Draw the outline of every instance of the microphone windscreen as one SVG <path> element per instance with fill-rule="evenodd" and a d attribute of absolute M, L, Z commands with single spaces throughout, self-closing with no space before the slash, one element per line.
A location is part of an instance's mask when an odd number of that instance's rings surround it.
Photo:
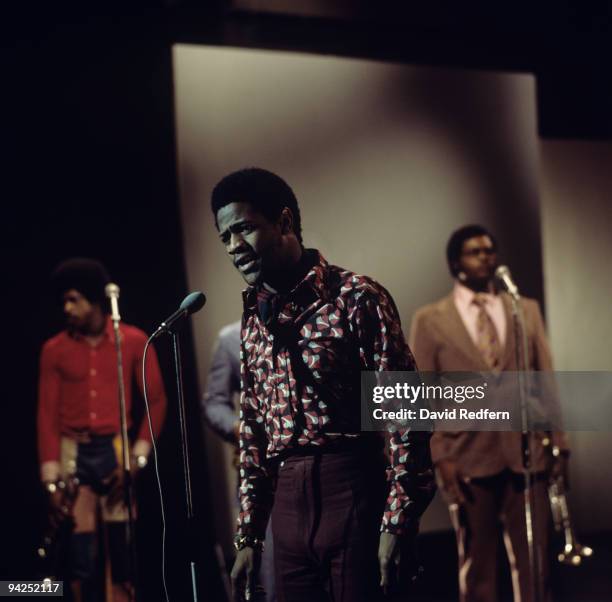
<path fill-rule="evenodd" d="M 506 278 L 510 279 L 512 282 L 512 277 L 509 268 L 505 265 L 501 265 L 497 267 L 495 271 L 495 275 L 498 279 L 503 280 Z"/>
<path fill-rule="evenodd" d="M 194 313 L 200 310 L 204 306 L 206 302 L 206 298 L 204 294 L 200 291 L 195 291 L 186 296 L 180 305 L 180 310 L 187 310 L 188 314 Z"/>
<path fill-rule="evenodd" d="M 118 299 L 119 295 L 120 289 L 118 285 L 114 283 L 110 282 L 112 283 L 108 283 L 105 287 L 105 293 L 108 298 L 117 297 Z"/>

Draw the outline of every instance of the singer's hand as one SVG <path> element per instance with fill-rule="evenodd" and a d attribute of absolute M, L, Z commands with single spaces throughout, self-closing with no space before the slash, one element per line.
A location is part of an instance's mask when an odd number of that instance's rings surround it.
<path fill-rule="evenodd" d="M 234 602 L 240 602 L 253 600 L 255 593 L 256 580 L 261 562 L 261 551 L 250 547 L 245 547 L 238 551 L 231 573 L 232 594 Z"/>
<path fill-rule="evenodd" d="M 383 531 L 380 536 L 378 555 L 381 578 L 380 585 L 385 595 L 388 595 L 392 580 L 393 580 L 392 569 L 396 571 L 395 579 L 398 580 L 398 574 L 400 563 L 400 552 L 398 542 L 398 536 Z"/>

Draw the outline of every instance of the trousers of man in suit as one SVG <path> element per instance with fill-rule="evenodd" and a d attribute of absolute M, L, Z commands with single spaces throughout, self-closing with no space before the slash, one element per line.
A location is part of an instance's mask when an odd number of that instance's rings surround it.
<path fill-rule="evenodd" d="M 454 462 L 462 479 L 461 487 L 466 501 L 460 505 L 450 503 L 449 508 L 458 543 L 460 598 L 462 602 L 490 602 L 497 599 L 498 532 L 501 526 L 511 574 L 515 601 L 525 602 L 533 599 L 529 552 L 527 543 L 524 501 L 524 473 L 521 446 L 521 433 L 504 431 L 487 432 L 462 431 L 458 432 L 435 432 L 430 441 L 434 465 L 448 459 Z M 410 343 L 420 371 L 454 371 L 485 372 L 492 370 L 458 310 L 457 295 L 473 294 L 458 284 L 452 294 L 417 310 L 412 321 Z M 539 582 L 545 601 L 549 596 L 547 561 L 550 510 L 547 497 L 547 477 L 550 466 L 550 456 L 542 444 L 544 433 L 534 433 L 532 445 L 532 470 L 535 475 L 533 490 L 534 538 L 540 566 Z M 523 298 L 521 302 L 528 344 L 530 370 L 552 371 L 552 360 L 538 303 L 534 300 Z M 505 326 L 505 340 L 501 342 L 498 371 L 517 370 L 515 331 L 512 327 L 511 301 L 507 295 L 501 294 Z M 563 433 L 553 433 L 553 442 L 563 449 L 567 446 Z"/>

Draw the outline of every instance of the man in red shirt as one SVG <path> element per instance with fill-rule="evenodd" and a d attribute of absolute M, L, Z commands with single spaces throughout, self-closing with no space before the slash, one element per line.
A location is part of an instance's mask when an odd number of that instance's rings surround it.
<path fill-rule="evenodd" d="M 127 509 L 123 500 L 123 469 L 120 463 L 121 451 L 117 361 L 113 327 L 106 308 L 105 286 L 110 280 L 105 269 L 99 262 L 88 259 L 70 259 L 59 265 L 52 277 L 54 291 L 62 298 L 67 328 L 45 342 L 41 351 L 38 417 L 38 437 L 41 479 L 49 495 L 50 519 L 57 522 L 66 511 L 65 483 L 79 482 L 72 510 L 75 525 L 70 548 L 72 589 L 76 600 L 85 600 L 90 596 L 95 570 L 95 526 L 98 503 L 107 530 L 113 581 L 113 600 L 129 600 L 132 596 L 126 540 Z M 132 383 L 134 378 L 142 392 L 142 357 L 147 336 L 140 329 L 122 323 L 120 327 L 128 423 L 131 427 Z M 166 412 L 166 398 L 155 350 L 150 349 L 146 368 L 147 390 L 154 432 L 159 433 Z M 143 419 L 131 449 L 133 473 L 146 465 L 151 443 L 147 421 Z"/>

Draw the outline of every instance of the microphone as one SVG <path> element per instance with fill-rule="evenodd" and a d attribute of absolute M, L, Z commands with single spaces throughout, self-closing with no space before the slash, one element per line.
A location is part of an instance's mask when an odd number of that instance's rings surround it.
<path fill-rule="evenodd" d="M 152 338 L 164 332 L 169 332 L 172 325 L 183 318 L 200 310 L 206 304 L 206 296 L 200 291 L 195 291 L 186 296 L 176 311 L 163 321 L 154 333 Z"/>
<path fill-rule="evenodd" d="M 114 322 L 120 321 L 121 319 L 119 312 L 118 303 L 120 288 L 117 284 L 110 282 L 105 287 L 105 292 L 106 296 L 110 299 L 111 309 L 111 317 Z"/>
<path fill-rule="evenodd" d="M 495 275 L 498 280 L 502 285 L 505 290 L 514 298 L 518 301 L 520 299 L 519 290 L 512 278 L 509 268 L 505 265 L 499 265 L 495 271 Z"/>

